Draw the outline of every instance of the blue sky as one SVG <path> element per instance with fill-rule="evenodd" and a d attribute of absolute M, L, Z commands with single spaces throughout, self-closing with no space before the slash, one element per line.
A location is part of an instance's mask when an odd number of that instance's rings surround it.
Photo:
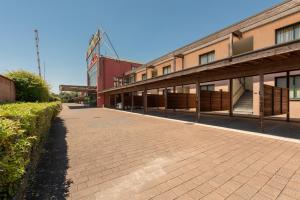
<path fill-rule="evenodd" d="M 37 72 L 37 68 L 33 30 L 38 28 L 40 36 L 40 52 L 41 62 L 46 64 L 46 79 L 50 84 L 53 91 L 58 92 L 58 84 L 86 84 L 86 68 L 85 55 L 89 38 L 101 25 L 109 35 L 120 57 L 143 62 L 147 62 L 164 54 L 234 23 L 281 2 L 280 0 L 212 0 L 208 1 L 200 0 L 94 0 L 28 0 L 24 1 L 16 0 L 1 0 L 0 13 L 0 73 L 2 74 L 10 70 L 21 69 Z"/>

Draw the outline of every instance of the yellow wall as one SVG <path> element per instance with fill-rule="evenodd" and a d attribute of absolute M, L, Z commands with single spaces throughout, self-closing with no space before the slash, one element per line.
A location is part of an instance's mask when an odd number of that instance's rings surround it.
<path fill-rule="evenodd" d="M 253 36 L 254 39 L 253 44 L 254 50 L 255 50 L 275 45 L 275 30 L 282 27 L 299 22 L 300 22 L 300 12 L 295 14 L 291 15 L 273 22 L 264 25 L 248 31 L 243 33 L 243 38 L 247 38 Z M 186 54 L 184 56 L 184 68 L 194 67 L 199 65 L 199 55 L 201 55 L 215 50 L 215 61 L 229 57 L 229 39 L 225 39 L 215 43 L 208 46 Z M 153 64 L 158 71 L 158 76 L 162 75 L 162 68 L 166 66 L 171 65 L 173 73 L 173 60 L 168 61 L 161 61 L 160 64 Z M 182 63 L 181 58 L 176 58 L 176 71 L 182 70 Z M 238 40 L 235 36 L 234 41 Z M 150 76 L 147 77 L 151 78 Z"/>
<path fill-rule="evenodd" d="M 213 51 L 215 51 L 215 60 L 219 60 L 228 57 L 229 53 L 229 40 L 224 40 L 222 41 L 217 43 L 201 49 L 194 52 L 188 53 L 190 54 L 185 55 L 184 60 L 184 67 L 187 68 L 188 68 L 200 65 L 199 64 L 199 55 L 200 55 Z"/>
<path fill-rule="evenodd" d="M 142 74 L 146 73 L 146 71 L 147 70 L 143 69 L 136 72 L 136 80 L 137 82 L 142 80 Z"/>
<path fill-rule="evenodd" d="M 295 23 L 300 22 L 300 13 L 297 13 L 281 19 L 265 25 L 256 28 L 247 32 L 243 33 L 243 36 L 246 38 L 250 36 L 254 36 L 254 50 L 255 50 L 275 45 L 275 33 L 276 29 L 278 29 Z"/>

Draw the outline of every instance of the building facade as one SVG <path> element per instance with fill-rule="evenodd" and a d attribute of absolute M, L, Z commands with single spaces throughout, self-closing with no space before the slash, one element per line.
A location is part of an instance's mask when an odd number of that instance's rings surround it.
<path fill-rule="evenodd" d="M 14 82 L 10 79 L 4 76 L 0 75 L 0 102 L 6 102 L 15 101 L 16 99 L 16 95 L 15 86 Z"/>
<path fill-rule="evenodd" d="M 123 95 L 129 93 L 146 96 L 153 94 L 161 95 L 167 92 L 196 94 L 195 99 L 196 103 L 192 108 L 196 110 L 198 116 L 200 111 L 209 110 L 204 108 L 207 100 L 203 91 L 213 92 L 219 95 L 221 91 L 229 93 L 228 98 L 229 106 L 225 109 L 218 109 L 223 112 L 227 110 L 229 114 L 240 114 L 257 116 L 262 119 L 266 116 L 285 116 L 289 121 L 290 118 L 300 119 L 300 58 L 299 54 L 300 46 L 300 0 L 287 0 L 282 3 L 208 36 L 171 52 L 130 71 L 126 72 L 123 78 L 133 80 L 126 85 L 120 85 L 102 92 L 108 95 Z M 142 104 L 147 108 L 147 97 Z M 167 109 L 167 99 L 164 105 Z M 276 112 L 279 107 L 280 112 Z M 269 98 L 269 89 L 271 94 Z"/>
<path fill-rule="evenodd" d="M 103 107 L 106 100 L 107 102 L 108 100 L 108 96 L 105 96 L 107 95 L 100 93 L 106 89 L 116 86 L 116 77 L 123 77 L 125 73 L 126 72 L 138 67 L 142 65 L 141 64 L 136 62 L 127 60 L 111 58 L 109 57 L 100 56 L 94 66 L 95 69 L 91 69 L 93 70 L 93 75 L 89 78 L 90 82 L 90 84 L 96 84 L 97 90 L 97 107 Z M 95 81 L 93 80 L 95 79 L 90 79 L 95 75 L 96 83 L 92 82 L 91 80 Z M 90 74 L 90 71 L 87 72 Z"/>

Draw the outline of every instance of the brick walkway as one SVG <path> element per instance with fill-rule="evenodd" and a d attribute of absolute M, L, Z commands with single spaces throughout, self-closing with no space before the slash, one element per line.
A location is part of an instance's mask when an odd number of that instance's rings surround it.
<path fill-rule="evenodd" d="M 288 142 L 205 127 L 197 126 L 190 123 L 175 122 L 105 109 L 70 109 L 65 106 L 60 116 L 63 120 L 67 131 L 66 137 L 68 166 L 66 179 L 72 182 L 69 189 L 69 199 L 95 199 L 104 200 L 124 199 L 128 200 L 135 199 L 184 199 L 188 200 L 205 199 L 217 200 L 222 199 L 300 199 L 300 144 Z"/>

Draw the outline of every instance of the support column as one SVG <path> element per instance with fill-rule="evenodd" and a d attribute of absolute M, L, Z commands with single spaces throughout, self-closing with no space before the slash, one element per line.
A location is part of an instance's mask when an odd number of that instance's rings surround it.
<path fill-rule="evenodd" d="M 229 101 L 230 99 L 229 104 L 230 104 L 229 111 L 229 116 L 232 117 L 233 115 L 233 79 L 230 79 L 229 82 L 229 91 L 230 97 Z"/>
<path fill-rule="evenodd" d="M 125 110 L 124 101 L 124 93 L 122 91 L 121 96 L 121 110 Z"/>
<path fill-rule="evenodd" d="M 167 95 L 168 91 L 167 87 L 163 90 L 165 91 L 164 94 L 164 99 L 165 109 L 166 111 L 168 106 L 167 103 Z"/>
<path fill-rule="evenodd" d="M 176 72 L 176 57 L 174 55 L 173 64 L 173 72 Z"/>
<path fill-rule="evenodd" d="M 112 107 L 111 104 L 111 95 L 108 95 L 108 107 L 111 108 Z"/>
<path fill-rule="evenodd" d="M 260 85 L 259 83 L 260 90 L 259 88 L 260 104 L 259 104 L 260 106 L 260 125 L 262 132 L 264 129 L 264 74 L 260 74 L 259 77 L 259 81 Z"/>
<path fill-rule="evenodd" d="M 176 86 L 173 86 L 173 93 L 176 93 Z M 177 111 L 175 110 L 177 109 L 173 108 L 173 112 Z"/>
<path fill-rule="evenodd" d="M 131 112 L 133 112 L 134 104 L 134 92 L 131 92 Z"/>
<path fill-rule="evenodd" d="M 195 84 L 196 84 L 196 121 L 198 121 L 199 123 L 200 119 L 200 113 L 201 109 L 200 98 L 200 83 L 198 79 Z"/>
<path fill-rule="evenodd" d="M 144 113 L 147 113 L 148 112 L 147 99 L 147 88 L 145 88 L 144 91 L 143 95 L 144 99 L 144 104 L 143 102 L 144 106 Z"/>
<path fill-rule="evenodd" d="M 117 95 L 115 93 L 114 98 L 114 108 L 117 108 Z"/>
<path fill-rule="evenodd" d="M 286 73 L 287 75 L 286 82 L 287 80 L 286 85 L 288 90 L 287 99 L 287 108 L 286 121 L 289 122 L 290 120 L 290 96 L 289 92 L 290 94 L 290 88 L 289 90 L 290 86 L 290 71 L 287 71 Z"/>
<path fill-rule="evenodd" d="M 233 56 L 233 33 L 231 33 L 229 37 L 229 57 Z"/>

